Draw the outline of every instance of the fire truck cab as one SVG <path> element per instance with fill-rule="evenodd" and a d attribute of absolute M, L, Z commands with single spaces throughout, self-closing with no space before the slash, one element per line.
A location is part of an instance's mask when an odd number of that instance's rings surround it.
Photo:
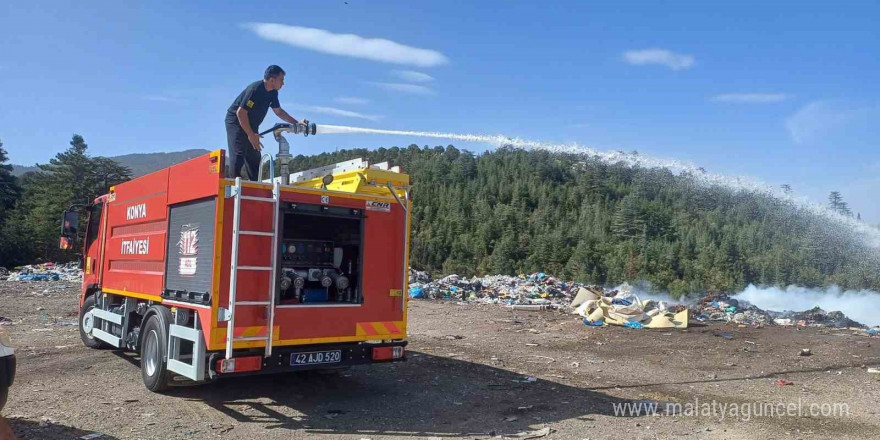
<path fill-rule="evenodd" d="M 225 155 L 221 149 L 115 186 L 89 206 L 82 249 L 84 274 L 80 298 L 79 328 L 83 343 L 89 347 L 136 351 L 140 354 L 143 382 L 150 391 L 161 391 L 178 380 L 205 381 L 230 376 L 346 367 L 352 365 L 405 360 L 410 209 L 410 177 L 385 163 L 372 165 L 360 159 L 291 174 L 287 185 L 278 177 L 255 182 L 224 178 Z M 79 221 L 74 213 L 64 213 L 61 247 L 72 246 Z"/>

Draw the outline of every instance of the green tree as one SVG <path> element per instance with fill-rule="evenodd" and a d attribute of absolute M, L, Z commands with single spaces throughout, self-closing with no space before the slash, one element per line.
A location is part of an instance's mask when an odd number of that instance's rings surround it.
<path fill-rule="evenodd" d="M 8 160 L 7 152 L 3 147 L 2 141 L 0 141 L 0 225 L 2 225 L 8 211 L 13 208 L 16 201 L 20 196 L 20 188 L 16 178 L 12 173 L 13 167 L 6 163 Z"/>
<path fill-rule="evenodd" d="M 0 263 L 5 265 L 27 263 L 37 260 L 68 260 L 76 258 L 77 251 L 62 251 L 57 248 L 61 215 L 68 207 L 76 206 L 81 218 L 81 225 L 85 223 L 86 214 L 85 207 L 96 197 L 105 193 L 109 187 L 130 179 L 130 170 L 106 158 L 90 158 L 87 153 L 88 146 L 80 135 L 73 135 L 69 148 L 58 154 L 46 164 L 39 165 L 39 171 L 28 173 L 21 179 L 22 195 L 7 223 L 6 231 L 15 236 L 16 248 L 13 255 L 8 255 Z M 80 235 L 85 231 L 81 226 Z"/>
<path fill-rule="evenodd" d="M 848 206 L 847 202 L 844 201 L 842 196 L 839 191 L 832 191 L 829 195 L 829 208 L 843 215 L 852 216 L 852 212 Z"/>

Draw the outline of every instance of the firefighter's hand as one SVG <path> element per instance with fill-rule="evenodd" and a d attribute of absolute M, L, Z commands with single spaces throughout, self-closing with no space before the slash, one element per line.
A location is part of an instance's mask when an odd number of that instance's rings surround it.
<path fill-rule="evenodd" d="M 262 136 L 256 133 L 252 133 L 248 135 L 248 138 L 253 148 L 260 152 L 262 148 L 262 143 L 261 145 L 260 139 Z"/>

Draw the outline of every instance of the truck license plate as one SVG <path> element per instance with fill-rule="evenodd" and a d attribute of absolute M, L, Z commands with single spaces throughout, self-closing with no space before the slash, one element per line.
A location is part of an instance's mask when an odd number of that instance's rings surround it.
<path fill-rule="evenodd" d="M 291 354 L 291 360 L 290 362 L 291 366 L 305 365 L 341 363 L 341 350 L 331 350 L 329 351 L 324 351 L 301 353 L 295 353 Z"/>

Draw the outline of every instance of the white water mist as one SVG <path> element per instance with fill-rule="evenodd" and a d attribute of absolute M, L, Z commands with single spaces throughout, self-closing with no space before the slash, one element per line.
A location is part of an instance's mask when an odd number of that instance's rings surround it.
<path fill-rule="evenodd" d="M 485 135 L 463 134 L 423 131 L 390 130 L 330 125 L 317 125 L 316 134 L 333 134 L 354 133 L 396 135 L 447 139 L 471 142 L 483 142 L 493 147 L 510 146 L 517 148 L 541 150 L 559 153 L 575 154 L 597 159 L 608 164 L 621 164 L 651 168 L 665 168 L 676 174 L 690 174 L 697 182 L 708 185 L 717 185 L 736 190 L 762 193 L 791 202 L 803 210 L 826 219 L 830 223 L 827 227 L 843 226 L 861 241 L 874 249 L 880 249 L 880 229 L 865 224 L 850 217 L 842 215 L 823 206 L 813 203 L 802 197 L 795 197 L 777 188 L 747 177 L 733 177 L 709 173 L 693 164 L 675 160 L 651 158 L 640 155 L 615 151 L 602 151 L 575 143 L 567 144 L 554 144 L 508 137 L 500 135 Z"/>
<path fill-rule="evenodd" d="M 826 311 L 841 311 L 849 318 L 860 323 L 871 326 L 880 326 L 880 293 L 868 290 L 843 290 L 836 286 L 831 286 L 823 290 L 794 286 L 789 286 L 785 288 L 767 287 L 757 287 L 750 284 L 745 290 L 732 298 L 739 300 L 744 300 L 762 309 L 774 311 L 805 311 L 817 306 Z"/>

